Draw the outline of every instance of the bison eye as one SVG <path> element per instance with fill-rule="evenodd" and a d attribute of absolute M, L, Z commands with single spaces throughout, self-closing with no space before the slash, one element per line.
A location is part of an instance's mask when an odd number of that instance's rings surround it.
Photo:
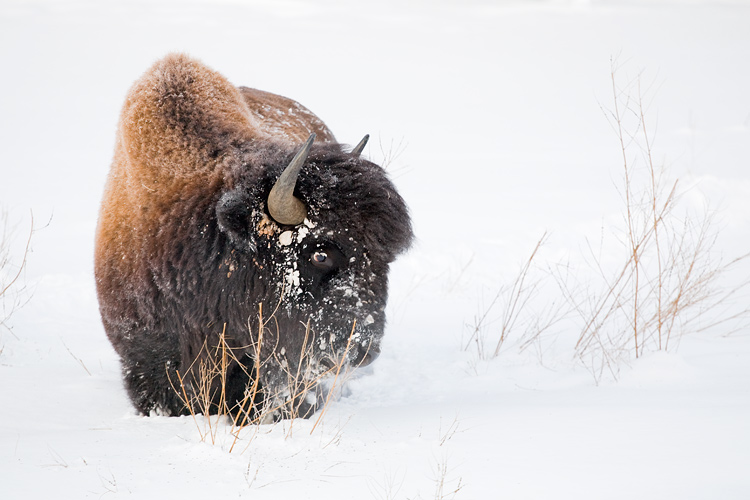
<path fill-rule="evenodd" d="M 302 277 L 308 277 L 315 280 L 325 279 L 329 279 L 337 273 L 346 262 L 346 258 L 338 246 L 331 242 L 326 241 L 323 241 L 312 244 L 304 249 L 300 259 L 305 263 L 300 269 Z"/>
<path fill-rule="evenodd" d="M 322 270 L 327 270 L 333 268 L 333 259 L 330 258 L 326 252 L 322 251 L 317 251 L 312 254 L 311 259 L 311 263 L 316 267 Z"/>

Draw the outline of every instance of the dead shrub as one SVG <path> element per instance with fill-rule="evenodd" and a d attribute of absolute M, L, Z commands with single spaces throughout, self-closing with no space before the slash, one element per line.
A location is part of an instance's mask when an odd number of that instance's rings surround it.
<path fill-rule="evenodd" d="M 712 213 L 707 207 L 687 209 L 682 207 L 678 181 L 669 179 L 667 169 L 655 162 L 653 152 L 654 133 L 647 120 L 653 85 L 643 90 L 641 74 L 621 85 L 614 60 L 611 71 L 612 107 L 602 109 L 618 140 L 621 169 L 620 183 L 616 186 L 622 201 L 621 221 L 604 224 L 598 246 L 587 239 L 582 268 L 577 269 L 568 262 L 548 266 L 546 273 L 540 274 L 535 263 L 539 249 L 546 241 L 546 233 L 539 241 L 528 259 L 510 284 L 500 288 L 488 306 L 481 309 L 470 328 L 471 333 L 465 349 L 473 345 L 480 360 L 496 358 L 511 336 L 523 350 L 535 344 L 541 354 L 542 335 L 552 327 L 563 321 L 567 330 L 577 332 L 572 349 L 574 356 L 586 366 L 598 382 L 605 374 L 617 379 L 620 365 L 651 351 L 666 351 L 676 348 L 682 335 L 735 322 L 747 324 L 750 307 L 731 305 L 750 284 L 750 277 L 740 275 L 733 285 L 725 286 L 725 279 L 750 257 L 750 253 L 728 260 L 723 259 L 714 248 L 719 234 Z M 540 290 L 551 276 L 558 290 L 557 298 L 540 305 Z"/>
<path fill-rule="evenodd" d="M 717 314 L 750 280 L 744 278 L 738 287 L 722 287 L 722 278 L 750 255 L 746 254 L 727 262 L 717 256 L 713 249 L 719 235 L 711 212 L 706 206 L 701 213 L 679 207 L 680 196 L 677 179 L 669 180 L 665 166 L 655 164 L 653 156 L 653 132 L 647 121 L 648 104 L 652 98 L 651 87 L 643 89 L 641 75 L 620 85 L 614 61 L 611 76 L 613 102 L 611 109 L 602 108 L 618 139 L 621 158 L 621 183 L 618 189 L 622 202 L 622 222 L 618 228 L 611 228 L 607 253 L 622 256 L 614 267 L 603 259 L 605 241 L 601 242 L 598 250 L 588 240 L 586 262 L 596 278 L 591 282 L 571 281 L 568 273 L 554 268 L 552 273 L 580 328 L 574 348 L 575 354 L 599 381 L 605 372 L 617 379 L 620 362 L 639 357 L 648 351 L 669 350 L 677 347 L 681 335 L 705 328 L 704 319 L 710 317 L 714 326 L 748 314 L 748 307 L 728 315 Z"/>

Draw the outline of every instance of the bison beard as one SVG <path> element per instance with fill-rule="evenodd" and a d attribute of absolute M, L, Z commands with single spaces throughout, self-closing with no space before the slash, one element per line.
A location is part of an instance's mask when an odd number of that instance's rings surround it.
<path fill-rule="evenodd" d="M 384 329 L 388 265 L 411 244 L 412 234 L 407 208 L 382 168 L 359 157 L 359 151 L 347 152 L 317 117 L 293 100 L 247 88 L 236 88 L 216 72 L 183 55 L 173 54 L 156 63 L 130 90 L 121 114 L 114 157 L 103 198 L 96 237 L 95 271 L 100 310 L 106 333 L 122 361 L 125 384 L 135 407 L 142 413 L 184 414 L 201 381 L 191 367 L 222 344 L 232 353 L 223 378 L 213 381 L 212 395 L 224 394 L 226 407 L 235 408 L 253 386 L 262 388 L 255 403 L 279 408 L 274 417 L 312 414 L 324 391 L 319 378 L 333 363 L 366 364 L 377 356 Z M 291 226 L 276 222 L 266 204 L 272 187 L 310 134 L 318 135 L 294 185 L 294 196 L 303 202 L 307 217 Z M 305 378 L 306 394 L 289 385 Z M 220 400 L 214 398 L 208 411 L 218 411 Z M 178 379 L 184 380 L 182 395 L 175 390 Z"/>

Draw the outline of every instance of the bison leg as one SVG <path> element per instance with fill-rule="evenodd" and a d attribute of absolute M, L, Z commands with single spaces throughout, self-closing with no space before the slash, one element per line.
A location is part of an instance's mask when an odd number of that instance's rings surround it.
<path fill-rule="evenodd" d="M 180 365 L 174 343 L 146 331 L 141 330 L 122 337 L 120 342 L 114 343 L 121 357 L 125 386 L 131 400 L 138 411 L 144 415 L 157 414 L 172 416 L 183 415 L 189 413 L 180 394 L 180 383 L 177 371 Z"/>
<path fill-rule="evenodd" d="M 169 416 L 185 415 L 189 413 L 182 399 L 178 393 L 180 385 L 176 371 L 172 369 L 167 375 L 168 366 L 167 362 L 160 365 L 145 366 L 137 363 L 123 363 L 123 371 L 125 386 L 132 401 L 137 410 L 144 415 L 157 414 Z"/>

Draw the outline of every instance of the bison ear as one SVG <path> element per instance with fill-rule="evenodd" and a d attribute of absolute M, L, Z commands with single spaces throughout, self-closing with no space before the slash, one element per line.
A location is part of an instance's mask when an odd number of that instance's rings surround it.
<path fill-rule="evenodd" d="M 250 230 L 250 217 L 252 212 L 248 197 L 236 191 L 230 191 L 222 195 L 217 205 L 216 210 L 219 227 L 223 232 L 227 233 L 232 243 L 237 246 L 255 253 L 256 249 L 253 236 Z"/>

